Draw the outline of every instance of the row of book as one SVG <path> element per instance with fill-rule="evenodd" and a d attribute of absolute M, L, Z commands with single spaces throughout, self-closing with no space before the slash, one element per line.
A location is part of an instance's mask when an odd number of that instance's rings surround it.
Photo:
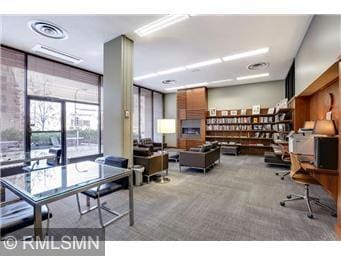
<path fill-rule="evenodd" d="M 211 118 L 207 119 L 207 124 L 226 124 L 243 123 L 251 123 L 251 117 L 236 117 L 232 118 Z"/>
<path fill-rule="evenodd" d="M 252 130 L 252 125 L 207 125 L 206 128 L 207 131 L 237 131 Z"/>
<path fill-rule="evenodd" d="M 289 131 L 293 128 L 292 127 L 290 123 L 286 123 L 282 124 L 279 124 L 273 125 L 273 130 L 275 131 L 282 132 Z"/>

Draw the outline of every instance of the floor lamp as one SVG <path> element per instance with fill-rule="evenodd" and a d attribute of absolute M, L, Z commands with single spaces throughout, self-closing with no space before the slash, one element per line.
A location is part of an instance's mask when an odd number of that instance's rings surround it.
<path fill-rule="evenodd" d="M 157 122 L 157 132 L 163 135 L 166 134 L 172 134 L 176 133 L 176 130 L 175 119 L 158 119 Z M 164 154 L 164 142 L 163 144 L 164 139 L 162 135 L 161 148 L 161 167 L 162 171 L 164 170 L 163 166 Z M 167 183 L 171 180 L 168 178 L 164 176 L 166 175 L 162 175 L 160 180 L 157 181 L 160 183 Z"/>

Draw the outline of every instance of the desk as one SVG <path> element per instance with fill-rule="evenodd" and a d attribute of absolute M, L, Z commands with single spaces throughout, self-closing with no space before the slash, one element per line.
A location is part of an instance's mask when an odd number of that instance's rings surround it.
<path fill-rule="evenodd" d="M 125 177 L 129 177 L 129 210 L 121 215 L 129 214 L 130 218 L 130 225 L 134 224 L 132 176 L 132 170 L 120 168 L 88 161 L 83 162 L 28 172 L 0 178 L 0 180 L 3 185 L 25 201 L 33 206 L 34 210 L 34 228 L 35 238 L 42 238 L 42 206 L 62 199 L 100 185 L 114 181 Z"/>
<path fill-rule="evenodd" d="M 300 164 L 302 168 L 306 171 L 319 182 L 324 189 L 331 195 L 333 199 L 337 202 L 338 196 L 339 173 L 338 170 L 318 169 L 320 168 L 315 167 L 313 164 L 305 162 L 301 162 Z M 313 160 L 313 156 L 309 156 L 312 160 Z M 309 158 L 306 155 L 305 158 Z"/>

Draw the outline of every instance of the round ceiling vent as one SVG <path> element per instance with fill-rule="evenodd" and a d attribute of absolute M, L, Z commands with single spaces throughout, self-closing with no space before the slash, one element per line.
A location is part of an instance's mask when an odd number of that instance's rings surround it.
<path fill-rule="evenodd" d="M 270 64 L 266 62 L 259 62 L 261 63 L 250 64 L 247 68 L 250 70 L 259 70 L 267 68 Z"/>
<path fill-rule="evenodd" d="M 54 39 L 64 40 L 68 38 L 68 35 L 66 31 L 61 27 L 57 25 L 50 22 L 39 20 L 33 20 L 28 23 L 29 28 L 33 31 L 43 36 Z"/>
<path fill-rule="evenodd" d="M 168 84 L 166 85 L 171 84 L 175 84 L 176 82 L 176 80 L 173 80 L 169 79 L 167 80 L 163 80 L 162 83 L 164 84 Z"/>

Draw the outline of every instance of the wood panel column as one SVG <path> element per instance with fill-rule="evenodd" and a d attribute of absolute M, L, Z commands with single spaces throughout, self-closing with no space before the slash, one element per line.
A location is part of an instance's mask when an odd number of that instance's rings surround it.
<path fill-rule="evenodd" d="M 132 129 L 132 112 L 133 70 L 133 50 L 134 44 L 132 40 L 123 35 L 104 43 L 104 64 L 103 87 L 103 138 L 104 154 L 124 157 L 129 159 L 129 165 L 132 166 L 132 146 L 133 142 Z"/>

